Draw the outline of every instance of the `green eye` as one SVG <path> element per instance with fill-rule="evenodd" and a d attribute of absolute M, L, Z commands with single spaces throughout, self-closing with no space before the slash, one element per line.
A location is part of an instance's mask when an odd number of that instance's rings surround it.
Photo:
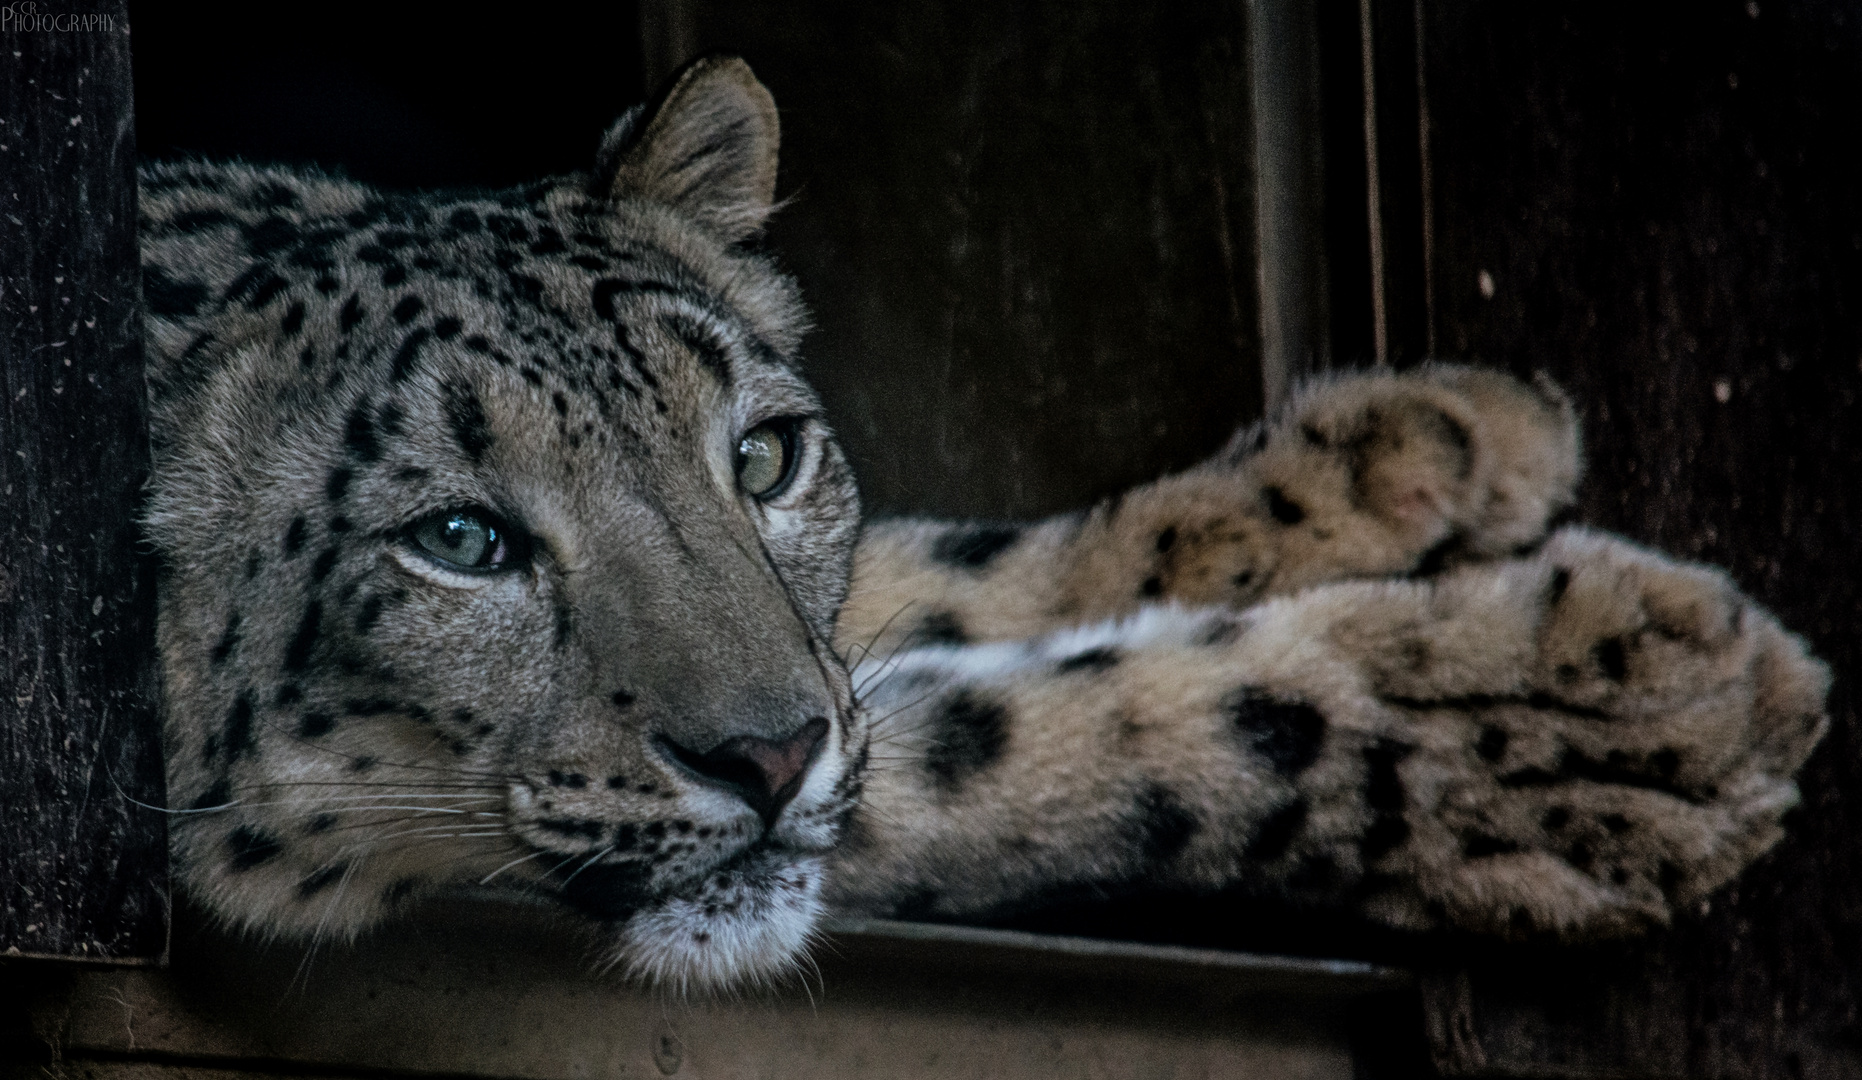
<path fill-rule="evenodd" d="M 796 422 L 790 418 L 765 422 L 747 432 L 740 440 L 736 456 L 736 470 L 740 486 L 745 493 L 756 498 L 770 498 L 780 493 L 791 477 L 795 463 L 794 451 Z"/>
<path fill-rule="evenodd" d="M 452 568 L 468 570 L 496 570 L 509 568 L 519 561 L 519 546 L 504 526 L 488 513 L 463 508 L 432 515 L 415 524 L 410 533 L 411 541 L 428 555 Z"/>

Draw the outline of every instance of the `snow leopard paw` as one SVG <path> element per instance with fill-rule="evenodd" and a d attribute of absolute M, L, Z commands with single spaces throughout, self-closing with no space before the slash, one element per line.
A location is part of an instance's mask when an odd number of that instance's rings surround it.
<path fill-rule="evenodd" d="M 1609 937 L 1661 924 L 1732 877 L 1781 838 L 1781 816 L 1798 801 L 1793 776 L 1826 730 L 1827 668 L 1718 570 L 1680 563 L 1605 534 L 1569 528 L 1555 535 L 1534 559 L 1456 573 L 1438 584 L 1427 617 L 1395 627 L 1373 675 L 1381 697 L 1403 720 L 1385 741 L 1395 798 L 1386 799 L 1384 835 L 1404 835 L 1366 869 L 1413 884 L 1373 898 L 1371 908 L 1396 923 L 1448 923 L 1507 936 Z"/>
<path fill-rule="evenodd" d="M 1258 490 L 1259 514 L 1282 530 L 1272 571 L 1275 594 L 1345 577 L 1432 570 L 1447 563 L 1504 556 L 1541 539 L 1554 516 L 1570 505 L 1580 467 L 1578 428 L 1569 400 L 1547 379 L 1523 382 L 1498 371 L 1443 365 L 1403 373 L 1369 372 L 1322 379 L 1302 388 L 1279 417 L 1240 434 L 1217 461 L 1242 470 Z"/>

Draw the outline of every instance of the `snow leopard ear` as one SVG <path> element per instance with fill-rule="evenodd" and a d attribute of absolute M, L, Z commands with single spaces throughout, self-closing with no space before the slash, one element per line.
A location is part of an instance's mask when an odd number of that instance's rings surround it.
<path fill-rule="evenodd" d="M 777 173 L 779 122 L 773 99 L 740 57 L 708 55 L 687 65 L 655 106 L 635 106 L 616 123 L 603 139 L 596 174 L 610 198 L 640 197 L 671 205 L 734 242 L 759 231 L 772 210 Z"/>

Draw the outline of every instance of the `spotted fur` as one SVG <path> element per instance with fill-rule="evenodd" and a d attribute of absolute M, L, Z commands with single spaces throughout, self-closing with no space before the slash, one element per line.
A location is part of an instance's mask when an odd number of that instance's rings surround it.
<path fill-rule="evenodd" d="M 1766 849 L 1795 793 L 1790 777 L 1823 730 L 1824 669 L 1721 577 L 1583 530 L 1545 534 L 1578 475 L 1577 429 L 1558 391 L 1460 367 L 1319 383 L 1203 467 L 1040 525 L 860 522 L 853 479 L 796 361 L 805 319 L 793 283 L 746 245 L 773 206 L 777 125 L 773 103 L 739 60 L 696 63 L 653 108 L 632 111 L 603 140 L 595 170 L 506 191 L 395 195 L 307 170 L 202 164 L 150 165 L 142 175 L 142 235 L 156 457 L 148 531 L 164 557 L 160 630 L 176 869 L 190 896 L 225 922 L 262 934 L 346 938 L 434 890 L 501 888 L 559 899 L 604 926 L 614 963 L 673 986 L 719 986 L 785 971 L 825 911 L 979 918 L 1067 889 L 1243 885 L 1360 910 L 1395 924 L 1597 936 L 1659 921 Z M 426 530 L 468 512 L 498 525 L 491 570 L 439 559 Z M 782 482 L 753 493 L 738 479 L 738 442 L 767 425 L 794 459 Z"/>

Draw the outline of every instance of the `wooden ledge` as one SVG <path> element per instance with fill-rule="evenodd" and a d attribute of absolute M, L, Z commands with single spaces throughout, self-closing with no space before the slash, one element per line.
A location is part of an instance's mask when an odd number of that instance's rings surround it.
<path fill-rule="evenodd" d="M 97 1080 L 235 1075 L 435 1075 L 553 1080 L 654 1076 L 803 1078 L 1145 1076 L 1340 1078 L 1352 1076 L 1348 1008 L 1363 996 L 1409 986 L 1406 973 L 1361 962 L 1288 958 L 875 920 L 832 924 L 805 981 L 727 1001 L 676 1002 L 592 972 L 593 943 L 575 924 L 545 908 L 475 902 L 432 908 L 354 946 L 270 947 L 185 927 L 175 941 L 170 970 L 64 971 L 61 990 L 39 996 L 33 1027 L 57 1040 L 67 1061 Z"/>

